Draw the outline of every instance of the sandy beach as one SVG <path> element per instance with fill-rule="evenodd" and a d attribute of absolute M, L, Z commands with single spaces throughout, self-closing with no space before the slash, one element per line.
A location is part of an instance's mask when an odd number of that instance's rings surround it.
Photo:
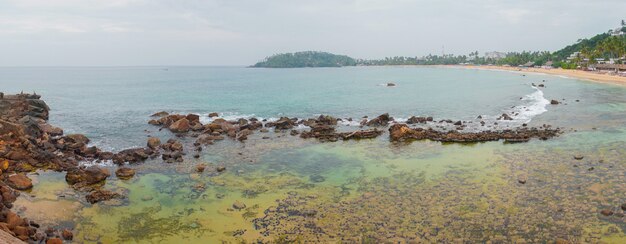
<path fill-rule="evenodd" d="M 556 68 L 553 69 L 535 68 L 505 67 L 506 66 L 487 66 L 465 65 L 442 65 L 438 67 L 455 68 L 475 69 L 492 70 L 498 70 L 513 71 L 533 73 L 540 73 L 554 75 L 565 76 L 578 79 L 587 80 L 595 82 L 605 83 L 626 86 L 626 77 L 612 75 L 592 72 L 588 71 L 575 70 L 571 70 Z"/>

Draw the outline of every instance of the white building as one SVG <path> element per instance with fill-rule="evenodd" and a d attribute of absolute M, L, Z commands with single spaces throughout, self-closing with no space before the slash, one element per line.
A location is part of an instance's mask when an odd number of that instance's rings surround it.
<path fill-rule="evenodd" d="M 626 31 L 626 22 L 623 20 L 622 19 L 621 26 L 611 31 L 611 35 L 616 36 L 621 36 L 626 34 L 625 29 Z"/>
<path fill-rule="evenodd" d="M 502 52 L 492 51 L 494 52 L 486 52 L 485 54 L 485 58 L 498 60 L 506 57 L 507 55 L 506 53 Z"/>

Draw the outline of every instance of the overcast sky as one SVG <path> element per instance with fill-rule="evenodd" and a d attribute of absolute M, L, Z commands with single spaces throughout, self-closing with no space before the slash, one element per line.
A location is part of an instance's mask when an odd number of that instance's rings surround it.
<path fill-rule="evenodd" d="M 626 0 L 431 0 L 319 0 L 309 1 L 287 0 L 204 0 L 0 0 L 0 66 L 43 65 L 249 65 L 271 54 L 307 50 L 316 50 L 348 55 L 357 58 L 381 58 L 387 56 L 418 56 L 441 53 L 444 45 L 446 53 L 465 54 L 477 50 L 482 54 L 487 51 L 556 50 L 581 38 L 589 37 L 619 26 L 620 19 L 626 19 Z"/>

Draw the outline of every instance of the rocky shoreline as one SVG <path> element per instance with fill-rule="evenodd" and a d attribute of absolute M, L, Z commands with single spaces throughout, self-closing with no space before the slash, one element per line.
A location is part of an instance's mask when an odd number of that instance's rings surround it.
<path fill-rule="evenodd" d="M 119 179 L 131 179 L 135 174 L 133 169 L 124 165 L 160 158 L 167 163 L 184 162 L 186 154 L 192 154 L 196 159 L 204 147 L 228 138 L 244 143 L 253 133 L 283 133 L 304 139 L 315 139 L 321 142 L 329 142 L 378 138 L 389 132 L 389 140 L 394 143 L 415 140 L 430 140 L 444 142 L 459 142 L 466 143 L 502 140 L 506 142 L 526 142 L 534 138 L 545 140 L 559 135 L 562 131 L 545 126 L 538 128 L 522 128 L 493 131 L 464 132 L 465 122 L 448 120 L 434 121 L 433 117 L 411 117 L 404 123 L 399 123 L 386 113 L 371 119 L 363 118 L 360 122 L 360 129 L 345 131 L 338 123 L 341 119 L 326 115 L 305 119 L 283 117 L 275 121 L 260 120 L 255 118 L 242 118 L 232 121 L 221 119 L 216 112 L 208 115 L 214 119 L 209 123 L 201 124 L 199 115 L 193 114 L 182 115 L 163 112 L 155 113 L 148 123 L 171 131 L 174 137 L 193 137 L 193 143 L 189 143 L 173 138 L 163 142 L 157 137 L 149 137 L 145 147 L 126 149 L 116 153 L 104 151 L 94 146 L 89 146 L 90 139 L 81 134 L 64 134 L 63 130 L 47 123 L 50 109 L 38 94 L 1 95 L 0 97 L 0 167 L 2 180 L 0 184 L 0 229 L 23 241 L 56 243 L 72 239 L 72 231 L 68 229 L 58 230 L 48 228 L 44 230 L 41 226 L 33 221 L 18 216 L 12 208 L 21 191 L 27 191 L 34 186 L 27 174 L 40 169 L 66 172 L 65 181 L 75 189 L 84 194 L 87 202 L 92 204 L 113 199 L 125 198 L 124 194 L 104 189 L 106 179 L 112 175 L 108 169 L 96 166 L 86 167 L 80 163 L 90 161 L 97 162 L 110 161 L 119 166 L 115 173 Z M 225 167 L 217 165 L 206 169 L 218 172 L 224 171 Z M 446 124 L 456 129 L 446 131 L 436 124 Z M 207 165 L 201 165 L 203 172 Z M 271 139 L 264 135 L 262 139 Z"/>
<path fill-rule="evenodd" d="M 493 141 L 518 142 L 526 142 L 534 138 L 545 140 L 557 136 L 562 133 L 560 128 L 553 128 L 548 125 L 544 125 L 540 128 L 528 128 L 525 123 L 520 128 L 497 130 L 487 130 L 472 132 L 463 131 L 467 122 L 463 121 L 441 120 L 436 123 L 432 117 L 420 117 L 412 116 L 404 123 L 397 122 L 388 114 L 383 114 L 369 120 L 365 117 L 360 121 L 360 130 L 344 131 L 338 132 L 338 122 L 343 120 L 327 115 L 322 115 L 318 117 L 305 119 L 282 117 L 275 121 L 261 121 L 255 118 L 246 119 L 242 118 L 231 121 L 218 118 L 206 124 L 201 123 L 197 114 L 182 115 L 178 114 L 169 114 L 163 111 L 153 114 L 159 119 L 152 119 L 148 123 L 171 131 L 179 136 L 188 136 L 196 138 L 196 146 L 207 145 L 228 137 L 243 142 L 254 132 L 267 133 L 271 128 L 276 132 L 288 132 L 293 136 L 298 136 L 304 139 L 315 138 L 322 142 L 332 142 L 340 140 L 354 140 L 375 138 L 384 134 L 386 127 L 389 133 L 389 141 L 398 142 L 410 140 L 430 140 L 434 141 L 467 143 Z M 444 126 L 438 124 L 445 124 L 452 125 L 454 129 L 450 130 L 443 130 Z M 509 115 L 503 114 L 499 120 L 512 120 Z M 422 127 L 410 128 L 410 125 L 425 125 Z M 484 120 L 480 122 L 481 126 L 485 124 Z"/>

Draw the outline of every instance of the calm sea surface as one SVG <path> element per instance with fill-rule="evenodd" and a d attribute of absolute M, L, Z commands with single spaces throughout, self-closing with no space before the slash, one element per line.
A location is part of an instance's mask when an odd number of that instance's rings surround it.
<path fill-rule="evenodd" d="M 132 166 L 139 172 L 133 179 L 124 181 L 112 176 L 105 186 L 126 196 L 122 201 L 91 205 L 84 201 L 84 194 L 68 188 L 63 173 L 41 171 L 30 176 L 37 181 L 31 194 L 23 194 L 15 205 L 21 213 L 45 226 L 73 229 L 78 243 L 100 241 L 104 243 L 126 242 L 203 243 L 214 241 L 238 242 L 300 240 L 323 242 L 362 242 L 382 240 L 414 240 L 424 242 L 450 242 L 454 241 L 551 242 L 559 238 L 577 242 L 625 243 L 626 226 L 620 205 L 626 202 L 626 88 L 554 76 L 508 72 L 427 67 L 379 67 L 268 69 L 232 67 L 49 67 L 0 68 L 0 92 L 38 92 L 51 108 L 50 123 L 64 128 L 66 133 L 83 133 L 90 137 L 94 145 L 113 151 L 144 145 L 148 134 L 166 140 L 175 136 L 147 124 L 150 115 L 159 111 L 199 114 L 206 123 L 208 113 L 217 112 L 224 118 L 252 117 L 274 119 L 282 116 L 306 118 L 322 114 L 358 121 L 363 117 L 387 113 L 401 121 L 413 115 L 476 122 L 478 114 L 491 123 L 503 113 L 515 113 L 514 121 L 500 124 L 498 128 L 516 127 L 526 122 L 535 127 L 546 124 L 564 128 L 565 134 L 552 140 L 515 144 L 496 142 L 463 145 L 421 141 L 398 145 L 390 143 L 387 136 L 371 140 L 329 143 L 306 140 L 279 133 L 256 133 L 245 143 L 226 140 L 204 148 L 199 159 L 187 155 L 184 163 L 166 164 L 159 159 Z M 195 166 L 200 163 L 227 166 L 226 173 L 195 173 Z M 236 202 L 245 203 L 245 209 L 235 211 L 231 206 Z M 612 217 L 598 214 L 605 209 L 613 211 Z M 562 105 L 549 105 L 551 99 L 560 100 Z M 585 155 L 583 160 L 574 160 L 572 155 Z M 347 129 L 359 129 L 346 120 Z M 544 84 L 545 88 L 533 88 L 532 83 Z M 526 184 L 517 183 L 519 178 L 528 179 Z M 388 82 L 396 83 L 395 87 L 384 86 Z M 194 139 L 180 138 L 188 144 Z"/>

